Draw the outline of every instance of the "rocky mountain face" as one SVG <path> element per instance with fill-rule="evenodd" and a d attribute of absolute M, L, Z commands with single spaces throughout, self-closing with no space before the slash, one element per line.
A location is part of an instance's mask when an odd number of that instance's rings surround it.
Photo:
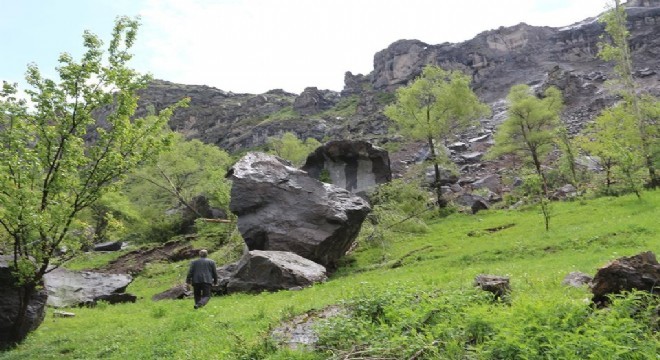
<path fill-rule="evenodd" d="M 170 126 L 190 138 L 197 138 L 230 151 L 259 147 L 271 136 L 292 132 L 302 138 L 313 137 L 320 141 L 343 139 L 365 140 L 378 144 L 403 140 L 388 132 L 389 121 L 382 114 L 382 108 L 394 99 L 394 90 L 415 78 L 426 64 L 436 64 L 449 69 L 460 69 L 472 76 L 475 92 L 494 109 L 492 117 L 482 120 L 482 128 L 463 135 L 461 141 L 490 133 L 506 116 L 505 98 L 512 84 L 527 84 L 540 91 L 553 84 L 564 92 L 566 106 L 563 116 L 572 133 L 576 132 L 603 109 L 617 100 L 606 87 L 606 80 L 612 77 L 612 65 L 597 59 L 598 46 L 605 27 L 594 17 L 572 25 L 560 28 L 531 26 L 523 23 L 480 33 L 473 39 L 460 43 L 427 44 L 418 40 L 399 40 L 374 55 L 374 70 L 367 75 L 346 73 L 344 90 L 337 92 L 310 87 L 298 95 L 278 90 L 272 90 L 263 94 L 237 94 L 205 86 L 185 85 L 156 81 L 141 94 L 140 112 L 144 113 L 151 107 L 158 109 L 183 97 L 191 97 L 190 107 L 178 111 L 171 120 Z M 634 0 L 627 3 L 631 45 L 637 78 L 646 91 L 660 96 L 660 0 Z"/>

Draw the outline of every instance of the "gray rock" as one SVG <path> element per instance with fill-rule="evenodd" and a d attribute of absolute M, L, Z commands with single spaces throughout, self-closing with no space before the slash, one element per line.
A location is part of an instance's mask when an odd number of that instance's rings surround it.
<path fill-rule="evenodd" d="M 653 252 L 648 251 L 629 257 L 621 257 L 607 264 L 599 269 L 593 279 L 591 288 L 593 295 L 593 303 L 604 305 L 609 302 L 608 295 L 620 293 L 624 291 L 630 291 L 634 289 L 651 292 L 657 295 L 660 291 L 660 266 Z"/>
<path fill-rule="evenodd" d="M 484 153 L 480 152 L 467 152 L 469 153 L 460 154 L 458 163 L 461 164 L 472 163 L 476 163 L 480 161 Z"/>
<path fill-rule="evenodd" d="M 441 186 L 445 185 L 449 186 L 458 182 L 458 176 L 454 172 L 449 169 L 444 168 L 440 167 L 439 169 L 440 173 L 440 182 Z M 425 176 L 426 184 L 430 186 L 435 183 L 435 170 L 433 166 L 426 168 Z"/>
<path fill-rule="evenodd" d="M 507 277 L 492 275 L 480 274 L 475 278 L 474 282 L 474 286 L 481 288 L 482 290 L 490 292 L 494 294 L 496 299 L 500 299 L 504 297 L 511 291 L 510 284 L 510 279 Z"/>
<path fill-rule="evenodd" d="M 489 140 L 492 138 L 492 134 L 488 133 L 474 138 L 469 139 L 468 141 L 471 145 L 473 143 L 484 142 Z"/>
<path fill-rule="evenodd" d="M 100 300 L 108 301 L 112 303 L 125 301 L 134 302 L 136 298 L 128 296 L 116 296 L 116 294 L 121 294 L 132 281 L 132 277 L 128 275 L 118 274 L 112 274 L 83 271 L 80 272 L 67 270 L 62 268 L 58 268 L 44 275 L 45 287 L 48 292 L 48 305 L 54 307 L 64 307 L 93 304 Z"/>
<path fill-rule="evenodd" d="M 191 296 L 192 292 L 188 288 L 186 284 L 181 284 L 173 287 L 165 291 L 152 296 L 153 301 L 181 299 Z"/>
<path fill-rule="evenodd" d="M 339 94 L 329 90 L 320 90 L 315 87 L 308 87 L 297 97 L 296 97 L 293 103 L 293 108 L 298 114 L 305 115 L 312 115 L 331 108 L 339 101 Z"/>
<path fill-rule="evenodd" d="M 553 200 L 559 200 L 563 199 L 572 198 L 578 195 L 578 192 L 576 188 L 571 184 L 567 184 L 554 191 L 549 197 Z"/>
<path fill-rule="evenodd" d="M 288 162 L 273 156 L 261 153 L 248 153 L 230 169 L 228 176 L 233 182 L 231 193 L 230 210 L 237 215 L 237 226 L 250 250 L 290 251 L 327 267 L 333 268 L 339 258 L 343 256 L 350 247 L 358 233 L 363 221 L 370 210 L 369 204 L 364 200 L 339 187 L 321 182 L 308 176 L 306 172 L 289 166 Z"/>
<path fill-rule="evenodd" d="M 340 316 L 347 316 L 348 312 L 345 308 L 337 305 L 331 305 L 321 310 L 315 310 L 296 316 L 292 319 L 285 321 L 270 332 L 271 336 L 280 346 L 289 348 L 294 350 L 307 349 L 314 349 L 319 339 L 317 328 L 319 324 L 333 317 Z"/>
<path fill-rule="evenodd" d="M 117 251 L 121 250 L 123 242 L 119 241 L 115 241 L 113 242 L 107 242 L 101 243 L 94 245 L 93 250 L 96 251 Z"/>
<path fill-rule="evenodd" d="M 76 314 L 71 312 L 59 311 L 54 311 L 53 313 L 53 317 L 68 318 L 75 317 Z"/>
<path fill-rule="evenodd" d="M 481 178 L 475 181 L 471 184 L 472 188 L 475 189 L 486 188 L 492 192 L 497 193 L 501 191 L 502 184 L 499 175 L 495 174 L 491 174 Z"/>
<path fill-rule="evenodd" d="M 489 210 L 490 206 L 489 202 L 481 196 L 474 194 L 468 193 L 464 193 L 457 197 L 455 201 L 460 205 L 470 208 L 473 214 L 475 214 L 479 211 L 484 210 Z"/>
<path fill-rule="evenodd" d="M 590 275 L 580 272 L 571 272 L 564 278 L 561 284 L 563 285 L 575 287 L 581 287 L 590 283 L 592 279 Z"/>
<path fill-rule="evenodd" d="M 291 252 L 275 251 L 265 251 L 253 250 L 244 255 L 240 261 L 236 264 L 228 279 L 225 274 L 219 274 L 222 283 L 226 283 L 226 293 L 274 291 L 292 289 L 302 287 L 308 287 L 316 283 L 323 282 L 327 280 L 325 267 Z"/>
<path fill-rule="evenodd" d="M 332 184 L 343 188 L 355 194 L 364 195 L 374 189 L 377 185 L 389 182 L 392 177 L 388 152 L 365 141 L 340 140 L 329 142 L 318 148 L 308 156 L 302 170 L 306 171 L 310 176 L 316 179 L 320 178 L 324 170 L 328 173 Z"/>
<path fill-rule="evenodd" d="M 30 298 L 25 321 L 19 331 L 17 339 L 10 339 L 11 331 L 17 320 L 20 303 L 19 302 L 19 290 L 13 286 L 13 280 L 10 267 L 13 261 L 13 255 L 0 255 L 0 349 L 11 344 L 13 341 L 20 342 L 26 337 L 28 333 L 37 329 L 42 322 L 45 316 L 45 308 L 48 296 L 46 290 L 42 288 L 35 291 Z"/>
<path fill-rule="evenodd" d="M 455 142 L 451 144 L 450 144 L 447 146 L 449 150 L 456 151 L 466 151 L 469 149 L 469 145 L 463 142 Z"/>

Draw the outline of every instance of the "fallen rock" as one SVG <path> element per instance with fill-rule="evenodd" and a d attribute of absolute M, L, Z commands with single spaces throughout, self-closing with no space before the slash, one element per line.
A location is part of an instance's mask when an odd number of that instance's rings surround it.
<path fill-rule="evenodd" d="M 489 190 L 494 193 L 500 193 L 502 185 L 499 175 L 495 174 L 491 174 L 478 179 L 471 184 L 473 189 L 485 188 Z"/>
<path fill-rule="evenodd" d="M 608 303 L 608 295 L 620 293 L 626 291 L 637 290 L 646 291 L 657 294 L 660 290 L 660 266 L 653 252 L 648 251 L 629 257 L 623 257 L 615 260 L 600 268 L 593 279 L 591 288 L 593 295 L 592 301 L 597 304 L 604 305 Z"/>
<path fill-rule="evenodd" d="M 484 153 L 480 152 L 469 152 L 459 155 L 459 159 L 458 164 L 476 163 L 480 161 Z"/>
<path fill-rule="evenodd" d="M 566 184 L 552 193 L 550 197 L 553 200 L 560 200 L 570 198 L 572 198 L 578 195 L 578 192 L 576 188 L 571 184 Z"/>
<path fill-rule="evenodd" d="M 71 312 L 59 311 L 54 311 L 53 313 L 53 317 L 67 318 L 74 317 L 75 317 L 76 314 Z"/>
<path fill-rule="evenodd" d="M 302 169 L 315 179 L 320 179 L 325 169 L 328 174 L 332 184 L 343 188 L 355 194 L 363 195 L 374 189 L 378 185 L 391 181 L 392 176 L 390 168 L 390 161 L 387 150 L 377 147 L 366 141 L 339 140 L 329 142 L 318 148 L 308 156 Z"/>
<path fill-rule="evenodd" d="M 169 299 L 171 300 L 178 299 L 182 299 L 189 296 L 193 294 L 188 288 L 186 284 L 181 284 L 173 287 L 165 291 L 152 296 L 152 301 L 157 301 Z"/>
<path fill-rule="evenodd" d="M 449 169 L 444 168 L 440 167 L 439 169 L 440 177 L 440 185 L 451 185 L 457 183 L 459 178 L 454 172 Z M 435 184 L 435 168 L 432 166 L 426 168 L 425 174 L 425 178 L 427 185 L 431 186 Z"/>
<path fill-rule="evenodd" d="M 447 146 L 449 150 L 457 152 L 467 151 L 469 149 L 469 145 L 463 142 L 455 142 L 453 143 L 452 143 Z"/>
<path fill-rule="evenodd" d="M 313 310 L 303 314 L 296 316 L 292 319 L 284 322 L 282 324 L 271 331 L 270 335 L 280 346 L 295 350 L 300 349 L 309 349 L 314 348 L 317 343 L 319 338 L 316 329 L 319 323 L 333 317 L 345 314 L 347 309 L 336 305 L 332 305 L 320 310 Z"/>
<path fill-rule="evenodd" d="M 228 294 L 238 292 L 256 292 L 286 290 L 301 287 L 308 287 L 316 283 L 323 282 L 327 280 L 325 267 L 291 252 L 254 250 L 245 254 L 241 260 L 231 268 L 225 268 L 225 273 L 219 272 L 219 284 L 226 287 L 224 292 Z"/>
<path fill-rule="evenodd" d="M 17 320 L 19 308 L 19 290 L 13 286 L 13 279 L 10 266 L 13 261 L 13 255 L 0 255 L 0 350 L 15 341 L 20 342 L 26 337 L 28 333 L 38 328 L 45 316 L 45 308 L 48 296 L 46 290 L 42 288 L 37 290 L 30 298 L 26 318 L 27 318 L 19 332 L 17 339 L 11 339 L 10 336 L 12 328 Z"/>
<path fill-rule="evenodd" d="M 465 193 L 458 196 L 455 200 L 457 204 L 467 207 L 471 209 L 472 214 L 476 214 L 478 211 L 485 210 L 489 210 L 490 206 L 489 202 L 481 196 L 474 194 L 469 193 Z"/>
<path fill-rule="evenodd" d="M 564 278 L 561 284 L 563 285 L 575 287 L 581 287 L 588 284 L 592 281 L 592 277 L 590 275 L 580 272 L 571 272 Z"/>
<path fill-rule="evenodd" d="M 496 299 L 501 299 L 507 295 L 511 290 L 509 281 L 510 281 L 509 277 L 505 277 L 501 276 L 493 275 L 480 274 L 475 278 L 474 285 L 482 289 L 482 290 L 490 292 L 494 294 Z"/>
<path fill-rule="evenodd" d="M 101 243 L 94 245 L 93 250 L 96 251 L 117 251 L 121 250 L 122 246 L 123 243 L 119 241 L 115 241 L 113 242 L 107 242 Z"/>
<path fill-rule="evenodd" d="M 108 274 L 85 271 L 80 272 L 67 270 L 63 268 L 58 268 L 44 275 L 45 288 L 48 292 L 48 305 L 56 308 L 63 307 L 83 305 L 92 305 L 100 300 L 107 301 L 111 303 L 122 302 L 135 302 L 135 297 L 129 294 L 118 296 L 116 295 L 123 293 L 128 285 L 132 282 L 132 276 L 123 274 Z"/>
<path fill-rule="evenodd" d="M 369 204 L 363 199 L 343 189 L 330 184 L 325 184 L 311 177 L 304 171 L 294 168 L 287 162 L 274 156 L 261 153 L 248 153 L 232 167 L 228 174 L 232 182 L 230 210 L 237 215 L 237 226 L 250 250 L 289 251 L 327 267 L 334 268 L 337 260 L 343 256 L 350 247 L 358 233 L 363 222 L 370 209 Z"/>

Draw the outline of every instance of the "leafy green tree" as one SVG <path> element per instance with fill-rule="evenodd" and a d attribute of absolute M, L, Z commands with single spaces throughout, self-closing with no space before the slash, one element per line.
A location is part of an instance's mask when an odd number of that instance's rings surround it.
<path fill-rule="evenodd" d="M 642 153 L 637 130 L 635 126 L 636 120 L 629 108 L 629 104 L 624 102 L 614 107 L 607 109 L 590 124 L 578 139 L 581 149 L 587 153 L 596 157 L 605 171 L 605 194 L 613 194 L 612 186 L 619 181 L 624 184 L 627 190 L 633 192 L 640 198 L 640 183 L 642 179 L 638 176 L 639 172 L 644 166 L 644 159 L 641 155 Z"/>
<path fill-rule="evenodd" d="M 402 134 L 413 139 L 426 141 L 430 150 L 435 172 L 435 187 L 438 206 L 446 207 L 446 202 L 442 197 L 442 192 L 440 184 L 439 154 L 435 151 L 435 141 L 441 141 L 446 142 L 458 132 L 468 127 L 475 120 L 489 113 L 489 109 L 485 104 L 481 103 L 470 87 L 470 78 L 459 71 L 447 71 L 435 65 L 428 65 L 423 70 L 422 74 L 407 86 L 398 89 L 396 93 L 396 102 L 386 107 L 384 112 L 386 116 L 395 122 Z"/>
<path fill-rule="evenodd" d="M 87 31 L 83 36 L 86 51 L 78 63 L 67 52 L 59 55 L 59 81 L 44 78 L 35 64 L 28 65 L 26 79 L 31 88 L 27 91 L 32 105 L 16 97 L 16 86 L 4 83 L 0 96 L 0 226 L 8 234 L 15 273 L 15 283 L 20 295 L 19 317 L 13 325 L 12 341 L 18 341 L 24 324 L 28 300 L 50 265 L 57 265 L 61 259 L 56 255 L 63 247 L 70 253 L 79 247 L 83 241 L 76 230 L 84 227 L 79 218 L 82 211 L 93 204 L 135 168 L 157 154 L 167 141 L 162 132 L 174 108 L 180 103 L 146 119 L 131 119 L 137 104 L 136 91 L 147 84 L 149 77 L 140 75 L 127 66 L 139 24 L 136 19 L 120 17 L 116 21 L 105 59 L 101 39 Z M 93 118 L 93 112 L 104 107 L 112 110 L 102 123 Z"/>
<path fill-rule="evenodd" d="M 508 95 L 509 106 L 507 119 L 501 124 L 495 136 L 495 145 L 490 149 L 488 157 L 492 158 L 507 155 L 522 159 L 523 164 L 531 164 L 538 178 L 538 197 L 544 217 L 546 230 L 548 230 L 550 213 L 548 200 L 548 186 L 546 176 L 543 167 L 549 153 L 554 149 L 557 133 L 562 131 L 562 126 L 559 115 L 563 105 L 561 92 L 553 86 L 545 90 L 543 99 L 536 97 L 527 85 L 514 85 Z"/>
<path fill-rule="evenodd" d="M 271 137 L 268 141 L 269 152 L 292 162 L 296 166 L 301 166 L 304 162 L 309 154 L 322 144 L 314 138 L 307 138 L 304 142 L 291 132 L 287 132 L 279 137 Z"/>
<path fill-rule="evenodd" d="M 230 183 L 225 178 L 226 173 L 232 162 L 231 157 L 223 150 L 213 145 L 205 144 L 197 139 L 185 140 L 182 135 L 174 133 L 172 137 L 172 142 L 166 151 L 161 152 L 154 163 L 143 167 L 134 173 L 126 184 L 124 190 L 138 209 L 142 209 L 143 221 L 158 223 L 167 209 L 180 205 L 184 206 L 199 217 L 203 217 L 195 206 L 192 201 L 195 196 L 202 195 L 206 196 L 212 205 L 223 208 L 228 208 L 230 189 Z M 163 191 L 170 196 L 163 196 Z"/>
<path fill-rule="evenodd" d="M 600 21 L 605 22 L 605 30 L 609 36 L 610 42 L 601 42 L 599 56 L 606 61 L 611 61 L 615 63 L 614 69 L 618 82 L 618 93 L 622 96 L 635 120 L 634 126 L 637 129 L 641 154 L 649 175 L 648 185 L 653 188 L 660 186 L 660 178 L 656 172 L 659 160 L 658 115 L 652 110 L 645 110 L 644 107 L 657 108 L 659 103 L 657 98 L 641 94 L 633 74 L 633 63 L 630 48 L 628 44 L 629 32 L 627 28 L 627 18 L 625 8 L 621 5 L 619 0 L 615 0 L 614 7 L 604 14 Z"/>
<path fill-rule="evenodd" d="M 562 127 L 559 115 L 563 105 L 561 92 L 557 88 L 551 87 L 546 90 L 543 98 L 536 97 L 527 85 L 514 85 L 508 95 L 509 107 L 507 119 L 501 124 L 495 136 L 495 145 L 490 149 L 489 158 L 495 158 L 505 155 L 511 155 L 531 164 L 542 182 L 542 191 L 546 198 L 548 194 L 548 187 L 543 165 L 548 155 L 554 148 L 557 131 Z"/>

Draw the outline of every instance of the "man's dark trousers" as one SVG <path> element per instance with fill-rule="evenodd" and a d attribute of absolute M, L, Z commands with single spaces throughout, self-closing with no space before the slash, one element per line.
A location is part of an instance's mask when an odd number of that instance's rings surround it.
<path fill-rule="evenodd" d="M 207 283 L 195 283 L 197 284 L 192 284 L 194 293 L 195 308 L 201 307 L 207 304 L 210 298 L 211 294 L 211 284 Z"/>

